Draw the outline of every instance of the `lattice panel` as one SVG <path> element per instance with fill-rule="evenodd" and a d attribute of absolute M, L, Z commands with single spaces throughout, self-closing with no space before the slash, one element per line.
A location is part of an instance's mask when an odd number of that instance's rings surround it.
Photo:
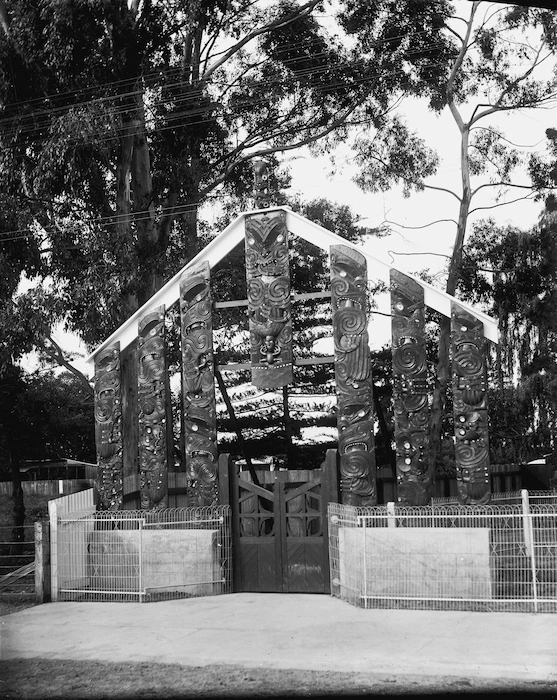
<path fill-rule="evenodd" d="M 268 498 L 259 494 L 248 491 L 241 490 L 239 497 L 239 507 L 240 537 L 275 537 L 276 531 L 275 514 L 273 508 L 273 495 L 270 493 Z"/>

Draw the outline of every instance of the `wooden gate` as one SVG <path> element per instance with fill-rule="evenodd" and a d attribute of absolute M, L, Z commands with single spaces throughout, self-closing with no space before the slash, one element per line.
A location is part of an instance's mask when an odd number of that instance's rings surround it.
<path fill-rule="evenodd" d="M 231 499 L 233 527 L 233 566 L 235 591 L 326 593 L 330 592 L 327 527 L 327 505 L 330 500 L 336 501 L 336 457 L 335 453 L 318 470 L 261 471 L 257 473 L 259 485 L 254 484 L 249 473 L 231 468 Z"/>

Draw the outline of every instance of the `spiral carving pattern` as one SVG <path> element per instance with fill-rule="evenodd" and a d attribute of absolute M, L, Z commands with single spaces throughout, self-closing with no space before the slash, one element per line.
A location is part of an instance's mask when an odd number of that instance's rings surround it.
<path fill-rule="evenodd" d="M 490 500 L 489 445 L 487 410 L 487 367 L 485 359 L 485 343 L 482 323 L 477 319 L 453 302 L 451 312 L 451 346 L 453 362 L 452 366 L 453 374 L 452 378 L 455 444 L 456 471 L 459 501 L 463 504 L 484 504 Z"/>
<path fill-rule="evenodd" d="M 374 418 L 372 373 L 367 331 L 366 266 L 365 259 L 361 254 L 346 246 L 340 245 L 331 247 L 331 303 L 333 319 L 333 333 L 335 349 L 335 374 L 337 393 L 337 415 L 341 495 L 342 503 L 349 505 L 374 505 L 377 501 L 374 444 Z"/>
<path fill-rule="evenodd" d="M 425 309 L 423 289 L 416 281 L 396 270 L 391 270 L 392 351 L 393 395 L 398 501 L 405 505 L 423 505 L 429 502 L 432 494 L 433 480 L 433 470 L 430 460 L 429 442 L 427 435 L 429 418 L 428 382 L 425 339 Z"/>
<path fill-rule="evenodd" d="M 291 293 L 289 265 L 288 233 L 285 214 L 281 211 L 270 211 L 263 214 L 256 214 L 246 217 L 246 230 L 245 241 L 248 300 L 248 313 L 250 336 L 250 357 L 252 369 L 252 383 L 259 388 L 273 388 L 285 386 L 293 381 L 291 313 Z"/>
<path fill-rule="evenodd" d="M 400 375 L 421 375 L 426 373 L 426 360 L 424 350 L 424 346 L 419 344 L 417 338 L 413 338 L 411 342 L 406 342 L 396 348 L 393 348 L 393 371 Z"/>
<path fill-rule="evenodd" d="M 117 343 L 102 351 L 95 359 L 94 403 L 95 433 L 98 466 L 97 477 L 97 486 L 99 497 L 99 505 L 102 510 L 119 510 L 123 501 L 123 455 L 122 434 L 120 357 L 119 344 Z"/>
<path fill-rule="evenodd" d="M 216 410 L 214 380 L 214 363 L 211 313 L 205 317 L 197 297 L 192 297 L 189 290 L 193 288 L 202 288 L 202 302 L 212 308 L 212 300 L 210 288 L 210 270 L 207 262 L 189 273 L 185 273 L 180 282 L 181 309 L 182 381 L 182 396 L 183 422 L 185 437 L 185 459 L 188 484 L 188 506 L 205 506 L 218 504 Z"/>
<path fill-rule="evenodd" d="M 336 276 L 331 279 L 331 291 L 334 299 L 340 299 L 344 297 L 348 297 L 350 293 L 351 289 L 350 280 L 345 277 Z"/>
<path fill-rule="evenodd" d="M 284 276 L 280 276 L 269 283 L 267 290 L 268 300 L 271 305 L 282 307 L 290 298 L 290 280 Z"/>
<path fill-rule="evenodd" d="M 470 343 L 462 343 L 457 347 L 453 357 L 453 371 L 462 377 L 475 377 L 480 376 L 483 370 L 484 360 L 477 346 Z"/>
<path fill-rule="evenodd" d="M 343 341 L 343 336 L 349 336 L 351 339 L 348 345 L 348 350 L 352 350 L 355 346 L 352 337 L 353 336 L 361 335 L 367 329 L 367 319 L 365 313 L 358 309 L 351 307 L 340 307 L 335 315 L 336 327 L 336 334 L 339 338 L 339 344 L 342 349 Z"/>
<path fill-rule="evenodd" d="M 260 278 L 251 278 L 247 284 L 247 296 L 250 304 L 256 307 L 260 307 L 263 303 L 265 299 L 266 286 Z"/>

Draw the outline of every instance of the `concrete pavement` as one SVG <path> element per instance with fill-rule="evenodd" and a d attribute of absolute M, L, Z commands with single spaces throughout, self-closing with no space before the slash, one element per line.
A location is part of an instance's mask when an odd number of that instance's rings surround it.
<path fill-rule="evenodd" d="M 33 658 L 107 661 L 112 662 L 147 661 L 195 666 L 230 664 L 246 667 L 363 672 L 368 673 L 431 675 L 491 679 L 557 681 L 557 615 L 547 614 L 383 610 L 363 610 L 326 595 L 240 593 L 222 596 L 149 603 L 49 603 L 0 618 L 0 659 Z"/>

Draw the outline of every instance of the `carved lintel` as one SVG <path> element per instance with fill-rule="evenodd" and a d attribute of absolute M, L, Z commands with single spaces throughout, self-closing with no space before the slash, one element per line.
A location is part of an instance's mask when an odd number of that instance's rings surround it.
<path fill-rule="evenodd" d="M 399 271 L 391 270 L 390 276 L 391 288 L 392 362 L 394 421 L 395 431 L 397 483 L 397 500 L 405 505 L 425 505 L 431 500 L 434 474 L 430 459 L 428 424 L 429 419 L 428 388 L 425 335 L 425 309 L 423 288 L 414 280 Z"/>
<path fill-rule="evenodd" d="M 271 211 L 267 213 L 246 216 L 246 235 L 245 242 L 247 287 L 252 373 L 252 383 L 258 388 L 278 388 L 293 382 L 291 299 L 288 240 L 288 231 L 286 225 L 286 214 L 282 211 Z"/>
<path fill-rule="evenodd" d="M 463 504 L 485 504 L 491 499 L 487 399 L 487 370 L 485 341 L 482 322 L 463 309 L 456 302 L 451 303 L 451 344 L 455 442 L 456 473 L 459 502 Z"/>
<path fill-rule="evenodd" d="M 167 409 L 170 398 L 167 391 L 165 333 L 165 309 L 163 305 L 140 319 L 138 326 L 138 408 L 139 442 L 140 498 L 142 509 L 157 509 L 167 507 L 168 438 Z"/>
<path fill-rule="evenodd" d="M 363 255 L 344 245 L 331 246 L 331 295 L 333 331 L 335 354 L 335 374 L 337 398 L 337 421 L 339 438 L 340 480 L 341 499 L 343 504 L 368 506 L 377 503 L 375 453 L 373 392 L 371 358 L 368 344 L 367 283 L 366 261 Z"/>
<path fill-rule="evenodd" d="M 98 468 L 96 483 L 99 497 L 100 510 L 117 510 L 121 508 L 123 500 L 122 415 L 121 390 L 120 349 L 119 343 L 115 343 L 101 352 L 95 359 L 94 398 L 95 432 Z"/>
<path fill-rule="evenodd" d="M 214 381 L 214 363 L 212 329 L 212 305 L 209 263 L 205 263 L 182 276 L 180 283 L 183 419 L 185 438 L 185 458 L 188 483 L 188 505 L 193 506 L 217 505 L 218 501 L 218 483 L 217 479 L 218 459 L 216 420 L 216 405 Z"/>

